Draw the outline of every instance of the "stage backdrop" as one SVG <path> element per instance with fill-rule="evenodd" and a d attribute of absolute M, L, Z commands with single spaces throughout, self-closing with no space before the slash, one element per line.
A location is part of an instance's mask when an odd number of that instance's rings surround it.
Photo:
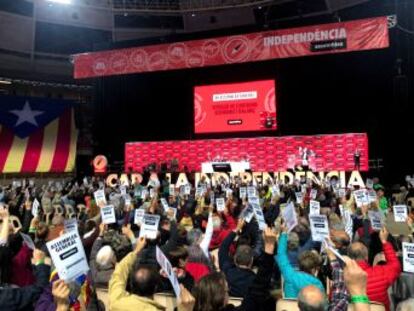
<path fill-rule="evenodd" d="M 208 161 L 209 154 L 212 158 L 218 155 L 229 161 L 240 161 L 244 157 L 248 157 L 253 171 L 285 171 L 287 167 L 300 163 L 299 148 L 306 147 L 315 153 L 315 157 L 310 157 L 310 161 L 317 171 L 330 171 L 334 170 L 349 171 L 354 170 L 354 159 L 353 154 L 357 148 L 361 153 L 361 171 L 368 171 L 368 139 L 365 133 L 353 133 L 350 134 L 276 137 L 246 138 L 224 139 L 171 141 L 159 142 L 133 142 L 125 144 L 125 170 L 131 169 L 137 172 L 142 172 L 142 168 L 153 162 L 159 163 L 168 162 L 175 158 L 179 161 L 181 168 L 185 165 L 191 170 L 201 171 L 201 163 Z"/>
<path fill-rule="evenodd" d="M 76 153 L 77 131 L 75 127 L 73 106 L 73 102 L 64 100 L 24 97 L 0 96 L 0 173 L 25 173 L 48 172 L 69 172 L 74 169 Z"/>
<path fill-rule="evenodd" d="M 177 69 L 202 67 L 236 63 L 243 63 L 273 59 L 356 51 L 387 48 L 389 44 L 387 17 L 382 17 L 344 22 L 318 25 L 289 29 L 285 29 L 239 35 L 148 46 L 87 53 L 74 55 L 74 77 L 78 79 L 94 77 Z"/>

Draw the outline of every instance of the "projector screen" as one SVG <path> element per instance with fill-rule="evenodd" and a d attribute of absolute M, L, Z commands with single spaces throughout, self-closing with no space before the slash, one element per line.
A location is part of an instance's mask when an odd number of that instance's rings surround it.
<path fill-rule="evenodd" d="M 240 83 L 213 85 L 197 86 L 194 90 L 194 126 L 196 134 L 207 133 L 240 132 L 253 131 L 269 131 L 277 129 L 275 80 L 263 80 Z"/>

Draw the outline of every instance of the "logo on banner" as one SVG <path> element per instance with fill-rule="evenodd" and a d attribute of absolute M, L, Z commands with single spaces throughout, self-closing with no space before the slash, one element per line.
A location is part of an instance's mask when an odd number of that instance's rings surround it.
<path fill-rule="evenodd" d="M 120 53 L 115 53 L 110 59 L 111 67 L 113 71 L 118 72 L 122 72 L 126 71 L 128 64 L 128 58 L 126 54 L 124 53 L 122 53 L 118 52 Z"/>
<path fill-rule="evenodd" d="M 210 40 L 205 41 L 202 46 L 202 50 L 204 54 L 207 58 L 212 58 L 214 57 L 219 53 L 220 49 L 220 43 L 216 40 L 212 39 L 208 39 Z"/>
<path fill-rule="evenodd" d="M 93 161 L 94 172 L 97 173 L 105 173 L 107 169 L 108 162 L 106 157 L 103 155 L 99 155 L 95 157 Z"/>
<path fill-rule="evenodd" d="M 247 60 L 250 54 L 249 42 L 247 38 L 243 36 L 237 36 L 233 37 L 227 38 L 223 45 L 222 53 L 226 63 L 234 63 L 241 62 Z"/>
<path fill-rule="evenodd" d="M 93 66 L 93 71 L 97 76 L 102 75 L 106 73 L 108 67 L 106 58 L 99 58 L 95 60 Z"/>
<path fill-rule="evenodd" d="M 148 67 L 150 71 L 164 70 L 167 69 L 168 65 L 167 57 L 165 53 L 163 52 L 154 52 L 149 56 Z"/>
<path fill-rule="evenodd" d="M 132 52 L 130 58 L 130 63 L 137 69 L 146 69 L 148 60 L 148 57 L 147 52 L 141 49 L 142 50 L 137 50 Z"/>
<path fill-rule="evenodd" d="M 168 48 L 168 52 L 169 60 L 174 63 L 184 62 L 186 55 L 186 45 L 183 43 L 173 43 L 175 44 L 171 44 Z"/>

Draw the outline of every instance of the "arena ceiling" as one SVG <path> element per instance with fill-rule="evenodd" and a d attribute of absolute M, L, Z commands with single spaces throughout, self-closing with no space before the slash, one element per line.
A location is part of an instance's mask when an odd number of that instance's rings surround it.
<path fill-rule="evenodd" d="M 305 20 L 326 15 L 329 21 L 339 21 L 342 13 L 356 6 L 372 5 L 385 2 L 378 0 L 259 0 L 252 1 L 236 0 L 69 0 L 1 0 L 0 5 L 0 68 L 5 73 L 13 70 L 24 71 L 30 68 L 32 72 L 54 73 L 67 76 L 71 73 L 70 54 L 99 49 L 103 46 L 123 42 L 139 42 L 143 45 L 147 42 L 161 42 L 167 38 L 191 34 L 204 33 L 204 36 L 214 35 L 218 32 L 231 33 L 255 31 L 263 29 L 291 26 L 285 23 L 296 22 L 300 25 L 314 22 Z M 61 5 L 60 1 L 71 3 Z"/>

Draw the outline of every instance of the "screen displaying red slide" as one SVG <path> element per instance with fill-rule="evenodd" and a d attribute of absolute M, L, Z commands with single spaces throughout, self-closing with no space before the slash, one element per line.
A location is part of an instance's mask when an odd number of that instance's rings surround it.
<path fill-rule="evenodd" d="M 277 126 L 276 111 L 275 80 L 264 80 L 241 83 L 201 86 L 195 87 L 194 94 L 194 115 L 195 133 L 211 133 L 234 132 L 257 131 L 264 131 L 275 130 Z"/>

